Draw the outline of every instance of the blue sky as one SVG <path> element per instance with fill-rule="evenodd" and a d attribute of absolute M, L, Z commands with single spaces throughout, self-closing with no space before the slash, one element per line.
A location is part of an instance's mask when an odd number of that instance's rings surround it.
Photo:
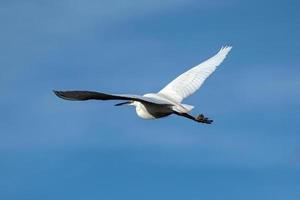
<path fill-rule="evenodd" d="M 58 1 L 40 0 L 0 0 L 0 64 L 1 68 L 0 79 L 1 96 L 0 101 L 0 199 L 36 200 L 41 199 L 178 199 L 249 199 L 296 200 L 300 199 L 300 127 L 298 122 L 300 114 L 300 74 L 299 43 L 300 27 L 299 1 L 240 1 L 234 0 L 224 1 L 168 0 L 136 1 L 62 0 Z M 157 91 L 178 75 L 216 53 L 226 43 L 234 47 L 225 61 L 196 94 L 186 100 L 187 104 L 196 105 L 193 114 L 203 113 L 216 121 L 213 125 L 203 125 L 177 116 L 151 121 L 139 119 L 131 107 L 114 107 L 112 102 L 74 102 L 62 101 L 53 95 L 52 89 L 85 89 L 105 92 L 143 94 Z"/>

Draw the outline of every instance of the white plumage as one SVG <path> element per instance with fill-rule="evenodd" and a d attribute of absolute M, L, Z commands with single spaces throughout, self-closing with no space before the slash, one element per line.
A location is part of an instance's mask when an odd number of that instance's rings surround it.
<path fill-rule="evenodd" d="M 223 61 L 229 52 L 229 51 L 233 48 L 229 46 L 227 47 L 222 47 L 218 53 L 214 56 L 210 58 L 198 65 L 192 68 L 179 76 L 171 82 L 161 90 L 160 89 L 159 93 L 163 94 L 179 103 L 185 98 L 191 95 L 201 87 L 201 86 L 208 77 L 209 75 L 213 73 L 216 69 Z"/>

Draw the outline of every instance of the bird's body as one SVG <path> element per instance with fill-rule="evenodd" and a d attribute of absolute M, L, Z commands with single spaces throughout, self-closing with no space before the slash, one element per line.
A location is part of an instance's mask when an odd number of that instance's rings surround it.
<path fill-rule="evenodd" d="M 133 104 L 136 108 L 136 112 L 138 116 L 144 119 L 153 119 L 158 118 L 165 117 L 172 114 L 175 111 L 179 110 L 182 112 L 186 112 L 186 113 L 190 111 L 182 105 L 171 100 L 161 94 L 157 93 L 149 93 L 149 94 L 142 95 L 144 96 L 154 100 L 162 103 L 162 106 L 161 104 L 145 103 L 141 103 L 137 101 L 133 101 L 132 106 Z"/>
<path fill-rule="evenodd" d="M 135 105 L 136 112 L 138 116 L 144 119 L 155 119 L 168 116 L 169 115 L 173 113 L 171 106 L 166 106 L 158 105 L 147 103 L 142 103 L 135 101 L 133 103 L 134 107 Z"/>
<path fill-rule="evenodd" d="M 88 91 L 54 91 L 58 97 L 68 100 L 108 100 L 125 100 L 127 101 L 115 105 L 118 106 L 127 104 L 135 106 L 137 115 L 144 119 L 154 119 L 168 116 L 174 114 L 188 118 L 198 122 L 210 124 L 212 121 L 202 115 L 195 117 L 188 114 L 193 108 L 193 106 L 184 104 L 181 103 L 183 99 L 189 96 L 199 89 L 200 87 L 206 79 L 222 62 L 231 49 L 231 47 L 224 47 L 214 56 L 193 68 L 182 74 L 157 93 L 149 93 L 142 96 L 138 95 L 110 94 Z"/>

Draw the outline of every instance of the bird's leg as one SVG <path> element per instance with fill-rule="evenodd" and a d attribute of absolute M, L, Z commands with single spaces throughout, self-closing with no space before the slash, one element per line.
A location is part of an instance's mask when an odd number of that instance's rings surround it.
<path fill-rule="evenodd" d="M 180 116 L 187 117 L 185 118 L 191 119 L 195 121 L 201 123 L 210 124 L 214 121 L 212 120 L 211 120 L 203 115 L 204 114 L 201 114 L 195 117 L 190 115 L 186 113 L 173 112 L 176 114 Z"/>
<path fill-rule="evenodd" d="M 199 115 L 195 118 L 197 122 L 203 123 L 210 124 L 214 121 L 206 117 L 202 114 L 201 114 Z"/>

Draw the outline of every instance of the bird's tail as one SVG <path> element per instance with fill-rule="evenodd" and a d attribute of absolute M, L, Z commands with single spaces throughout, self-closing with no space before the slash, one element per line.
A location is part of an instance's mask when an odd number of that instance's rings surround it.
<path fill-rule="evenodd" d="M 173 110 L 180 113 L 187 113 L 191 111 L 194 107 L 195 106 L 185 104 L 181 104 L 179 105 L 173 106 Z"/>
<path fill-rule="evenodd" d="M 194 107 L 195 106 L 185 104 L 181 104 L 189 113 Z"/>

